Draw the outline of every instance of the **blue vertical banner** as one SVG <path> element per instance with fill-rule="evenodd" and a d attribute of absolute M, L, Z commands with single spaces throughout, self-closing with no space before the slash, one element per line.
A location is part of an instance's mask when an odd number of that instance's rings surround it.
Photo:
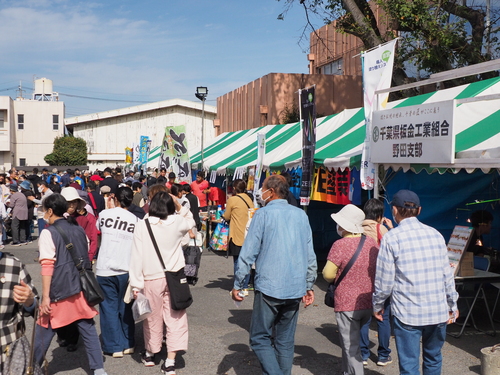
<path fill-rule="evenodd" d="M 300 205 L 307 206 L 309 205 L 314 171 L 314 157 L 316 141 L 316 118 L 315 95 L 315 87 L 309 87 L 311 88 L 299 90 L 300 111 L 301 113 L 303 141 L 302 142 L 302 177 L 300 193 Z"/>
<path fill-rule="evenodd" d="M 147 163 L 148 145 L 149 136 L 141 136 L 140 139 L 140 152 L 139 163 L 142 165 Z"/>

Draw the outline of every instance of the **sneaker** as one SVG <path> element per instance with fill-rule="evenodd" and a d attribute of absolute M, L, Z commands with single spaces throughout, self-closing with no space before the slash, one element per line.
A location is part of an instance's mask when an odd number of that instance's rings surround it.
<path fill-rule="evenodd" d="M 167 375 L 175 375 L 175 366 L 171 366 L 167 367 L 165 366 L 165 362 L 164 362 L 161 367 L 161 373 Z"/>
<path fill-rule="evenodd" d="M 122 351 L 118 352 L 114 352 L 112 355 L 113 358 L 123 358 L 124 354 L 124 352 Z"/>
<path fill-rule="evenodd" d="M 2 250 L 6 247 L 3 245 L 4 244 L 0 245 L 0 250 Z"/>
<path fill-rule="evenodd" d="M 244 296 L 248 296 L 249 294 L 248 290 L 247 289 L 243 289 L 242 291 L 244 295 Z"/>
<path fill-rule="evenodd" d="M 13 243 L 12 246 L 16 246 L 17 247 L 22 245 L 22 243 Z"/>
<path fill-rule="evenodd" d="M 129 355 L 134 354 L 134 348 L 129 348 L 124 350 L 123 349 L 123 354 L 125 354 Z"/>
<path fill-rule="evenodd" d="M 391 356 L 386 357 L 388 358 L 383 359 L 379 359 L 377 363 L 377 366 L 385 366 L 391 363 L 392 363 L 392 359 Z"/>
<path fill-rule="evenodd" d="M 147 356 L 145 350 L 141 355 L 141 362 L 145 365 L 143 366 L 150 367 L 155 366 L 154 358 L 154 354 L 153 356 Z"/>
<path fill-rule="evenodd" d="M 366 366 L 368 365 L 368 360 L 363 360 L 363 365 Z"/>
<path fill-rule="evenodd" d="M 254 289 L 253 285 L 249 285 L 247 289 L 249 291 L 254 291 Z"/>

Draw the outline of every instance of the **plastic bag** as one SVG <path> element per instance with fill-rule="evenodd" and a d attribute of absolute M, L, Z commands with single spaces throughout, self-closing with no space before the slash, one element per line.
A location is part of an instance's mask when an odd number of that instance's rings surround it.
<path fill-rule="evenodd" d="M 209 243 L 210 248 L 214 251 L 227 251 L 228 245 L 229 226 L 225 223 L 218 223 L 213 233 Z"/>
<path fill-rule="evenodd" d="M 150 307 L 149 300 L 142 293 L 138 293 L 138 294 L 132 306 L 132 312 L 135 323 L 137 323 L 149 317 L 149 316 L 152 312 L 151 308 Z"/>

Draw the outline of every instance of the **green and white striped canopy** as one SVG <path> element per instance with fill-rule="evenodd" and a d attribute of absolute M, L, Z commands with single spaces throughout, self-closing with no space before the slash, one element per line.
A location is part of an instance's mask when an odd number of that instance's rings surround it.
<path fill-rule="evenodd" d="M 456 165 L 385 165 L 394 169 L 435 170 L 443 171 L 451 167 L 457 171 L 461 168 L 471 169 L 478 168 L 486 169 L 493 168 L 500 168 L 500 77 L 388 103 L 388 108 L 404 107 L 456 99 L 483 97 L 487 100 L 458 104 L 456 110 L 454 129 L 456 136 Z M 299 123 L 282 125 L 270 125 L 258 128 L 221 134 L 204 150 L 204 170 L 215 171 L 220 175 L 233 174 L 239 169 L 245 169 L 256 164 L 257 156 L 257 133 L 266 133 L 266 151 L 263 164 L 264 170 L 280 170 L 293 168 L 301 165 L 302 134 Z M 359 167 L 361 159 L 362 145 L 365 138 L 364 108 L 346 109 L 337 114 L 317 119 L 315 165 L 339 169 Z M 201 155 L 199 151 L 191 159 L 192 164 L 200 163 Z"/>

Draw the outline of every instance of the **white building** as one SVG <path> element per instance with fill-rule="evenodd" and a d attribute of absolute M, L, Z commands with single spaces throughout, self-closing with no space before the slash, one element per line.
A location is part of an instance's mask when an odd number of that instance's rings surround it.
<path fill-rule="evenodd" d="M 64 120 L 67 130 L 76 137 L 82 138 L 87 142 L 88 152 L 88 164 L 91 169 L 125 164 L 125 148 L 130 147 L 135 143 L 140 143 L 140 136 L 148 136 L 152 141 L 151 145 L 152 149 L 162 144 L 166 127 L 184 125 L 189 155 L 193 155 L 201 149 L 202 103 L 178 99 L 174 99 L 154 103 L 68 118 Z M 205 104 L 204 131 L 204 145 L 214 138 L 215 134 L 213 122 L 216 116 L 216 107 Z M 156 162 L 151 162 L 147 167 L 157 167 Z"/>
<path fill-rule="evenodd" d="M 58 101 L 58 94 L 52 91 L 52 81 L 46 78 L 36 79 L 34 92 L 31 99 L 19 97 L 15 100 L 7 96 L 0 97 L 0 169 L 7 171 L 13 166 L 45 166 L 44 157 L 52 152 L 54 139 L 64 135 L 63 121 L 65 112 L 64 103 Z"/>

